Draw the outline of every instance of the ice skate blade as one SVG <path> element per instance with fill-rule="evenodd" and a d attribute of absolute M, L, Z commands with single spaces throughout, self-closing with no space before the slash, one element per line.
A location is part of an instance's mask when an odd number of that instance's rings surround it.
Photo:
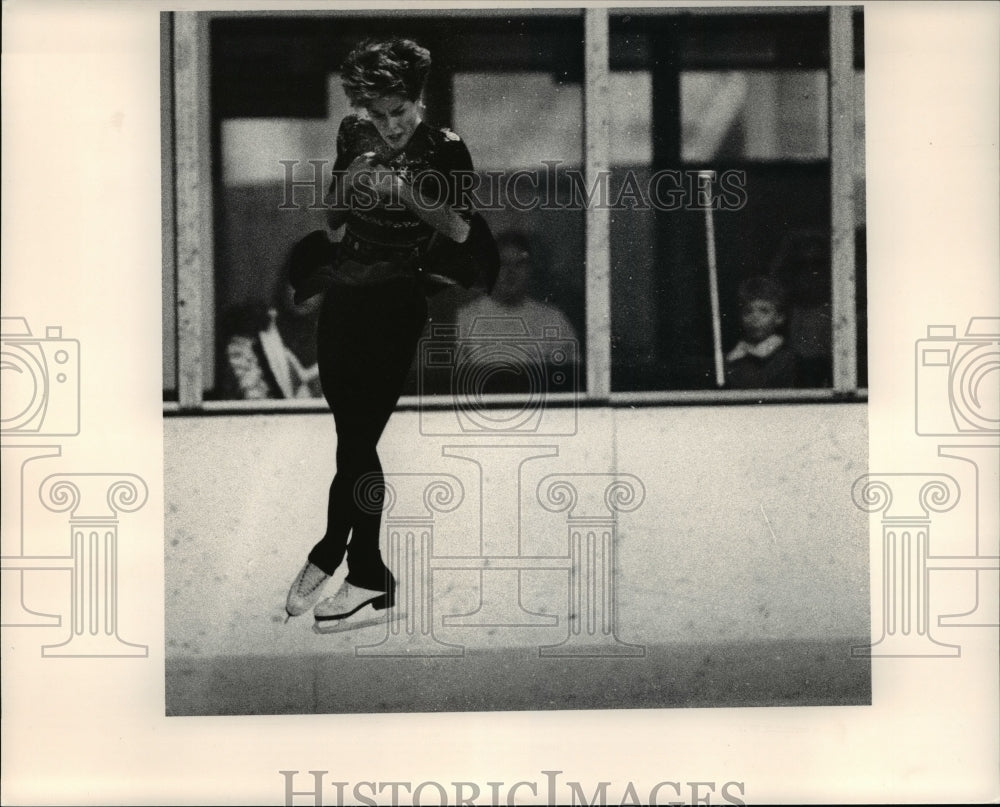
<path fill-rule="evenodd" d="M 367 627 L 383 625 L 401 619 L 404 615 L 400 609 L 396 607 L 382 610 L 375 610 L 369 603 L 357 612 L 348 617 L 341 619 L 328 619 L 314 622 L 312 630 L 318 634 L 326 634 L 347 632 Z"/>

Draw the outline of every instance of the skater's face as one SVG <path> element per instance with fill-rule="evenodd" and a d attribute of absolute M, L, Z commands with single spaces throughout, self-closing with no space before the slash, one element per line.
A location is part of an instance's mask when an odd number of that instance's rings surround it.
<path fill-rule="evenodd" d="M 744 305 L 741 314 L 741 321 L 745 338 L 751 343 L 756 344 L 776 333 L 784 323 L 784 317 L 774 302 L 761 299 L 753 299 Z"/>
<path fill-rule="evenodd" d="M 379 97 L 367 107 L 368 114 L 382 138 L 393 151 L 398 151 L 404 148 L 409 141 L 421 120 L 419 104 L 402 96 L 393 94 Z"/>

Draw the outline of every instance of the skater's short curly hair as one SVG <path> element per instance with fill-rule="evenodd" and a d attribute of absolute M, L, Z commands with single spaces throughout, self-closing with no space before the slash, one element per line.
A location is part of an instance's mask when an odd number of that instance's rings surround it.
<path fill-rule="evenodd" d="M 342 66 L 342 85 L 353 108 L 367 108 L 378 98 L 388 95 L 399 95 L 411 101 L 417 101 L 423 92 L 431 64 L 430 52 L 412 40 L 399 38 L 385 40 L 365 40 L 353 49 Z"/>

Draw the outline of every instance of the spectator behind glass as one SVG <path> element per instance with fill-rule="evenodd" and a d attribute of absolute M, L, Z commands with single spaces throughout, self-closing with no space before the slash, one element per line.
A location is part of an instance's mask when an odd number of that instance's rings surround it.
<path fill-rule="evenodd" d="M 741 313 L 742 340 L 726 355 L 725 375 L 727 387 L 739 389 L 788 388 L 797 385 L 797 358 L 780 332 L 785 324 L 785 296 L 782 286 L 770 277 L 750 277 L 742 283 L 739 290 Z"/>
<path fill-rule="evenodd" d="M 554 305 L 533 298 L 529 292 L 533 273 L 539 269 L 533 262 L 533 254 L 528 238 L 518 232 L 505 232 L 496 238 L 500 259 L 500 269 L 498 279 L 490 296 L 481 295 L 460 308 L 455 316 L 461 338 L 468 337 L 477 318 L 482 320 L 477 328 L 477 335 L 493 334 L 502 324 L 490 318 L 514 318 L 522 321 L 529 336 L 541 339 L 547 329 L 557 328 L 560 340 L 576 340 L 576 332 L 566 315 Z"/>
<path fill-rule="evenodd" d="M 797 372 L 800 386 L 820 388 L 832 386 L 832 361 L 831 357 L 832 337 L 830 251 L 829 235 L 816 230 L 792 230 L 784 237 L 772 263 L 770 274 L 791 291 L 788 309 L 787 343 L 798 358 Z"/>
<path fill-rule="evenodd" d="M 224 399 L 282 399 L 319 397 L 321 393 L 316 358 L 316 330 L 321 296 L 314 297 L 296 307 L 287 279 L 283 276 L 276 285 L 270 305 L 263 301 L 255 301 L 234 307 L 224 315 L 222 332 L 224 349 L 221 390 Z"/>

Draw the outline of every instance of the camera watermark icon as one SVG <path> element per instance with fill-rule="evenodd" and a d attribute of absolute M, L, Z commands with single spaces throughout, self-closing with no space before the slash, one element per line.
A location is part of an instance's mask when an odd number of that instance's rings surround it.
<path fill-rule="evenodd" d="M 948 436 L 972 434 L 1000 434 L 1000 317 L 972 317 L 962 337 L 957 336 L 955 326 L 928 326 L 926 338 L 916 342 L 916 434 L 924 436 Z"/>
<path fill-rule="evenodd" d="M 543 326 L 533 332 L 522 317 L 476 317 L 468 335 L 461 334 L 457 325 L 432 324 L 430 336 L 420 340 L 418 356 L 418 388 L 421 434 L 431 436 L 508 435 L 570 436 L 576 434 L 580 355 L 578 342 L 561 334 L 558 327 Z"/>
<path fill-rule="evenodd" d="M 61 326 L 48 326 L 43 337 L 33 335 L 26 319 L 19 317 L 2 317 L 0 321 L 0 368 L 3 372 L 0 398 L 0 434 L 22 436 L 74 436 L 80 432 L 80 348 L 77 340 L 63 338 Z"/>
<path fill-rule="evenodd" d="M 47 438 L 78 435 L 80 430 L 80 348 L 77 340 L 63 338 L 61 326 L 47 326 L 44 336 L 34 335 L 25 317 L 0 317 L 0 432 L 3 461 L 3 499 L 6 528 L 3 535 L 2 566 L 5 588 L 4 626 L 43 627 L 61 625 L 59 615 L 41 613 L 30 606 L 25 591 L 26 579 L 33 574 L 29 568 L 22 568 L 19 559 L 26 554 L 26 514 L 24 492 L 25 480 L 38 460 L 62 455 L 59 444 L 43 444 Z"/>

